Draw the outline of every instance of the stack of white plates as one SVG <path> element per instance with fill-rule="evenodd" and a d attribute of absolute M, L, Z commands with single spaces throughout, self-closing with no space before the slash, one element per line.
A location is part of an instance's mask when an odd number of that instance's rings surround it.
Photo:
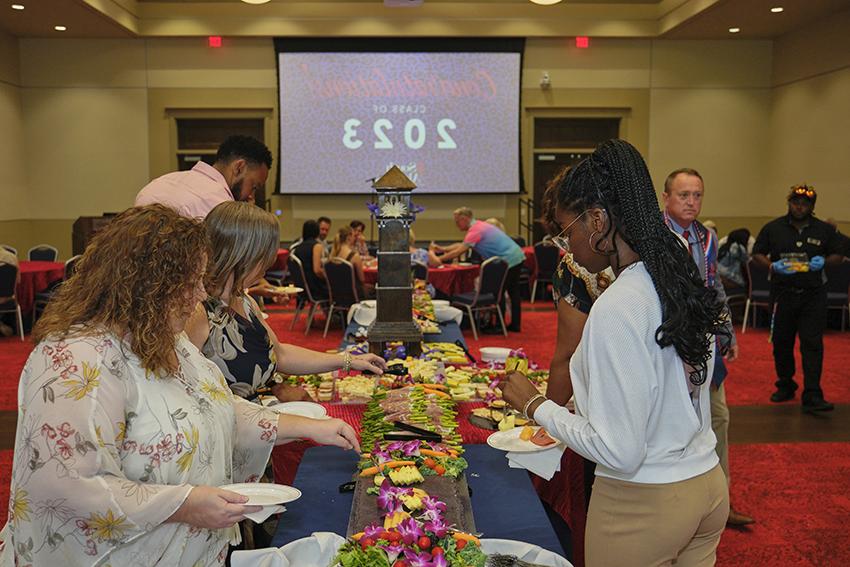
<path fill-rule="evenodd" d="M 482 347 L 480 349 L 481 359 L 486 362 L 505 362 L 511 351 L 511 349 L 502 347 Z"/>

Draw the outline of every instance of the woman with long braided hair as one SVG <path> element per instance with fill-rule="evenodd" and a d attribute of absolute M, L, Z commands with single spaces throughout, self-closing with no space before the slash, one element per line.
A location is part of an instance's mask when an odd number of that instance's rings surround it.
<path fill-rule="evenodd" d="M 563 229 L 561 236 L 577 262 L 593 274 L 611 266 L 618 278 L 593 305 L 577 349 L 569 364 L 575 399 L 575 414 L 541 395 L 523 375 L 514 372 L 507 379 L 502 393 L 507 401 L 543 426 L 550 434 L 597 465 L 586 530 L 586 566 L 676 565 L 680 567 L 714 565 L 716 548 L 728 517 L 728 489 L 714 449 L 715 439 L 711 426 L 708 386 L 714 360 L 713 335 L 723 333 L 722 308 L 713 289 L 705 287 L 684 243 L 666 228 L 645 162 L 635 148 L 622 140 L 610 140 L 570 171 L 558 189 L 558 219 Z"/>

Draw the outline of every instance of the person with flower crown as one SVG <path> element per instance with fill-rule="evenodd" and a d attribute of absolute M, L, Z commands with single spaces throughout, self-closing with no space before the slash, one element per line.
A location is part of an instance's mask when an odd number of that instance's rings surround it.
<path fill-rule="evenodd" d="M 771 396 L 771 401 L 777 403 L 793 399 L 798 386 L 793 377 L 795 373 L 794 345 L 795 335 L 799 334 L 804 380 L 801 409 L 806 412 L 820 412 L 834 410 L 833 404 L 825 400 L 820 384 L 823 360 L 823 334 L 827 318 L 827 296 L 825 266 L 837 266 L 843 259 L 840 250 L 840 240 L 836 228 L 816 218 L 813 213 L 818 194 L 812 186 L 803 184 L 793 186 L 787 198 L 788 214 L 767 223 L 760 231 L 753 250 L 753 262 L 770 271 L 772 315 L 771 322 L 774 361 L 777 377 L 776 390 Z"/>

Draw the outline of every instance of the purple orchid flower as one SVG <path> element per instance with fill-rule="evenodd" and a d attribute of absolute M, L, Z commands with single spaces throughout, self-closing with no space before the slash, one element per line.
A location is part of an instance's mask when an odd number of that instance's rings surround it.
<path fill-rule="evenodd" d="M 376 203 L 372 203 L 368 202 L 366 204 L 367 208 L 373 216 L 378 216 L 380 211 L 379 207 Z"/>
<path fill-rule="evenodd" d="M 409 496 L 413 494 L 413 490 L 409 488 L 393 487 L 389 480 L 385 479 L 382 483 L 379 489 L 379 494 L 377 498 L 378 503 L 388 514 L 392 514 L 401 509 L 403 504 L 402 501 L 402 496 Z"/>
<path fill-rule="evenodd" d="M 397 543 L 395 544 L 381 545 L 376 547 L 383 550 L 387 555 L 389 564 L 392 565 L 396 560 L 404 551 L 404 546 Z"/>
<path fill-rule="evenodd" d="M 447 567 L 448 565 L 447 558 L 446 560 L 445 554 L 438 554 L 433 556 L 432 561 L 432 567 Z"/>
<path fill-rule="evenodd" d="M 382 526 L 374 524 L 369 524 L 364 529 L 364 538 L 371 538 L 376 541 L 380 535 L 385 531 Z"/>
<path fill-rule="evenodd" d="M 445 522 L 441 516 L 432 520 L 428 521 L 423 524 L 424 529 L 428 531 L 433 533 L 438 538 L 442 538 L 446 536 L 448 530 L 448 526 Z"/>
<path fill-rule="evenodd" d="M 403 445 L 402 450 L 405 456 L 418 456 L 420 453 L 420 440 L 410 440 L 412 441 L 404 442 Z"/>
<path fill-rule="evenodd" d="M 410 204 L 410 209 L 411 213 L 416 214 L 426 211 L 424 206 L 417 205 L 412 202 Z"/>
<path fill-rule="evenodd" d="M 387 462 L 392 460 L 392 457 L 390 453 L 391 449 L 389 447 L 386 449 L 381 448 L 377 441 L 371 455 L 375 458 L 379 464 L 382 463 Z"/>
<path fill-rule="evenodd" d="M 416 520 L 412 518 L 407 518 L 399 523 L 396 528 L 398 532 L 402 535 L 402 541 L 407 545 L 411 545 L 418 540 L 418 538 L 425 534 Z"/>
<path fill-rule="evenodd" d="M 405 557 L 410 567 L 433 567 L 432 557 L 430 553 L 424 552 L 417 553 L 411 550 L 404 550 Z"/>

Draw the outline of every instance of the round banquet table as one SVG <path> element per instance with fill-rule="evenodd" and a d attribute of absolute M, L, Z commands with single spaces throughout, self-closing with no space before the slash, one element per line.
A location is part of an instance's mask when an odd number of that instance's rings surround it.
<path fill-rule="evenodd" d="M 441 292 L 449 296 L 472 291 L 475 285 L 475 280 L 480 272 L 480 265 L 473 265 L 446 264 L 435 268 L 428 268 L 428 282 Z M 373 267 L 364 269 L 364 275 L 365 283 L 376 284 L 378 276 L 378 269 Z"/>
<path fill-rule="evenodd" d="M 285 271 L 287 266 L 288 258 L 290 254 L 289 249 L 279 248 L 277 252 L 277 256 L 274 264 L 270 267 L 268 271 Z"/>
<path fill-rule="evenodd" d="M 36 294 L 45 290 L 54 281 L 61 280 L 64 276 L 64 263 L 60 262 L 34 261 L 20 261 L 20 279 L 16 291 L 17 298 L 23 314 L 30 313 L 33 309 Z"/>

